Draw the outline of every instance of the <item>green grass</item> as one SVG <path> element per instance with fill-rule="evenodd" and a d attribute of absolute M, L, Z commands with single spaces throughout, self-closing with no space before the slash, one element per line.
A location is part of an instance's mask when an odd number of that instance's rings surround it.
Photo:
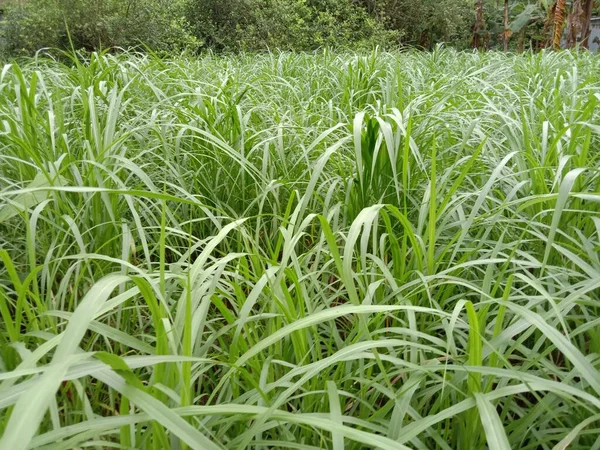
<path fill-rule="evenodd" d="M 43 58 L 3 66 L 0 84 L 0 448 L 243 449 L 600 449 L 600 58 L 581 53 L 475 54 L 439 49 L 432 53 L 314 54 L 272 54 L 163 60 L 141 55 L 92 55 L 88 61 L 63 63 Z"/>

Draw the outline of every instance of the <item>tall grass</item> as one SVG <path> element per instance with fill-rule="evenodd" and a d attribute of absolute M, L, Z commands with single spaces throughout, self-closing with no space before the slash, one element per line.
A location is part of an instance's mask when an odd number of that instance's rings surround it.
<path fill-rule="evenodd" d="M 0 84 L 0 448 L 290 449 L 600 449 L 600 59 L 586 54 L 544 53 L 519 56 L 461 53 L 440 49 L 432 53 L 315 54 L 274 54 L 163 60 L 148 56 L 95 54 L 86 61 L 62 62 L 41 58 L 3 66 Z"/>

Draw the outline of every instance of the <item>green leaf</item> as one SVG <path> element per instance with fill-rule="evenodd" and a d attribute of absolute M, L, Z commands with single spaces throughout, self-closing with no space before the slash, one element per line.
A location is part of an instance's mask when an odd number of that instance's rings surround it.
<path fill-rule="evenodd" d="M 510 25 L 510 30 L 514 33 L 520 32 L 523 28 L 527 26 L 532 19 L 540 15 L 541 12 L 536 4 L 528 4 L 520 14 L 515 17 Z"/>
<path fill-rule="evenodd" d="M 0 440 L 0 448 L 9 448 L 13 450 L 25 450 L 36 432 L 50 403 L 64 378 L 70 366 L 78 361 L 90 357 L 86 354 L 78 354 L 76 350 L 92 319 L 114 289 L 119 285 L 127 281 L 127 277 L 119 275 L 110 275 L 100 280 L 91 288 L 74 313 L 63 335 L 50 364 L 27 392 L 21 395 L 11 414 L 4 434 Z"/>
<path fill-rule="evenodd" d="M 94 354 L 95 358 L 111 367 L 115 372 L 121 376 L 130 384 L 136 388 L 145 391 L 146 389 L 145 387 L 138 378 L 129 367 L 125 361 L 117 355 L 106 352 L 97 352 Z"/>
<path fill-rule="evenodd" d="M 511 450 L 502 422 L 493 404 L 482 394 L 476 392 L 475 397 L 479 411 L 481 420 L 485 433 L 487 442 L 490 450 Z"/>
<path fill-rule="evenodd" d="M 0 224 L 17 215 L 21 212 L 36 206 L 46 200 L 49 196 L 51 191 L 42 189 L 46 187 L 53 187 L 64 186 L 66 182 L 65 178 L 59 177 L 55 178 L 52 182 L 49 181 L 46 174 L 42 173 L 38 173 L 34 179 L 23 189 L 31 192 L 24 192 L 15 196 L 10 199 L 6 198 L 7 204 L 0 206 Z"/>

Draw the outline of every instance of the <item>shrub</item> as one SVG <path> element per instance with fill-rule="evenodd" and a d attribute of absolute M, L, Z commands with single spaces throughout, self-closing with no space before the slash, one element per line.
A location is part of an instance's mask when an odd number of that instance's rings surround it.
<path fill-rule="evenodd" d="M 451 42 L 457 47 L 463 47 L 468 46 L 472 35 L 471 27 L 474 21 L 473 4 L 472 0 L 445 0 L 441 2 L 437 0 L 382 0 L 375 2 L 362 1 L 368 4 L 373 3 L 370 13 L 375 16 L 388 30 L 396 30 L 402 33 L 404 43 L 429 48 L 439 42 Z"/>
<path fill-rule="evenodd" d="M 183 2 L 163 0 L 131 0 L 126 2 L 118 0 L 29 0 L 28 2 L 11 8 L 7 13 L 5 48 L 9 53 L 30 54 L 44 47 L 70 48 L 72 43 L 76 49 L 96 50 L 102 48 L 120 47 L 127 48 L 144 45 L 156 50 L 179 50 L 196 44 L 194 38 L 186 31 L 187 27 L 183 15 Z"/>
<path fill-rule="evenodd" d="M 337 1 L 325 0 L 320 1 L 308 0 L 232 0 L 225 2 L 218 0 L 190 0 L 187 9 L 187 20 L 192 26 L 192 31 L 196 38 L 207 47 L 218 51 L 227 50 L 261 50 L 269 48 L 307 50 L 325 46 L 346 47 L 361 44 L 371 45 L 392 42 L 398 33 L 386 32 L 381 24 L 363 8 L 348 0 Z"/>

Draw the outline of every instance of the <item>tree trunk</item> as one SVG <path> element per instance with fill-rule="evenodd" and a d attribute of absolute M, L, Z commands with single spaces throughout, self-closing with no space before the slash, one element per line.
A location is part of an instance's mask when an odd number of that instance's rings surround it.
<path fill-rule="evenodd" d="M 568 18 L 567 35 L 567 48 L 574 48 L 578 42 L 578 39 L 582 38 L 585 34 L 585 29 L 583 25 L 585 21 L 585 14 L 583 2 L 587 0 L 575 0 L 573 3 L 571 13 Z"/>
<path fill-rule="evenodd" d="M 589 50 L 589 44 L 591 33 L 591 21 L 593 10 L 594 0 L 585 0 L 584 11 L 584 15 L 582 23 L 582 36 L 581 47 Z"/>
<path fill-rule="evenodd" d="M 509 27 L 509 0 L 504 0 L 504 33 L 503 37 L 504 45 L 504 51 L 507 52 L 508 50 L 509 40 L 512 33 Z"/>
<path fill-rule="evenodd" d="M 483 47 L 483 39 L 482 32 L 485 28 L 484 16 L 483 11 L 483 0 L 475 0 L 475 8 L 476 18 L 475 23 L 473 27 L 473 37 L 472 44 L 473 48 L 478 49 Z"/>
<path fill-rule="evenodd" d="M 524 52 L 525 47 L 526 35 L 526 29 L 524 28 L 520 31 L 517 46 L 517 52 L 520 53 Z M 532 47 L 533 49 L 533 45 L 532 43 Z"/>
<path fill-rule="evenodd" d="M 554 13 L 556 9 L 557 0 L 555 0 L 548 8 L 546 12 L 546 17 L 544 21 L 543 30 L 543 41 L 540 42 L 541 45 L 537 49 L 546 48 L 552 47 L 553 37 L 553 32 Z"/>
<path fill-rule="evenodd" d="M 568 16 L 567 22 L 566 43 L 566 48 L 569 49 L 573 48 L 575 46 L 577 39 L 577 29 L 578 31 L 577 22 L 577 7 L 580 0 L 574 0 L 571 6 L 571 10 Z"/>
<path fill-rule="evenodd" d="M 561 42 L 562 34 L 564 26 L 565 19 L 566 5 L 566 0 L 557 0 L 556 7 L 554 12 L 553 25 L 554 26 L 553 33 L 553 39 L 552 43 L 554 50 L 559 50 L 561 47 Z"/>

